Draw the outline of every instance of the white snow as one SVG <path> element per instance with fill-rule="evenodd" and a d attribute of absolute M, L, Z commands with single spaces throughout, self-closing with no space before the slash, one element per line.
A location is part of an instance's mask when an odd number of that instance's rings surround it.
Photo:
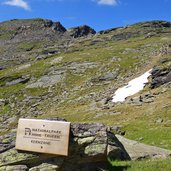
<path fill-rule="evenodd" d="M 151 69 L 139 77 L 136 78 L 132 80 L 128 83 L 129 84 L 123 87 L 118 89 L 115 93 L 113 97 L 112 103 L 113 102 L 124 102 L 126 98 L 135 94 L 142 90 L 143 90 L 144 87 L 147 82 L 148 84 L 148 77 L 152 75 L 151 74 L 152 69 Z"/>

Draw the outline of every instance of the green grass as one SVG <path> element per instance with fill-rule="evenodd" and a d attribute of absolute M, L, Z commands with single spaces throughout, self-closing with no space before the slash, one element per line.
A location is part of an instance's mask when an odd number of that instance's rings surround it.
<path fill-rule="evenodd" d="M 167 127 L 162 124 L 153 124 L 145 123 L 148 121 L 136 121 L 136 123 L 131 123 L 124 127 L 124 130 L 126 130 L 126 137 L 131 138 L 129 139 L 134 139 L 138 141 L 142 138 L 141 142 L 144 143 L 149 144 L 163 148 L 170 149 L 171 151 L 171 127 Z"/>
<path fill-rule="evenodd" d="M 21 92 L 19 91 L 25 88 L 25 85 L 21 84 L 15 84 L 17 85 L 10 86 L 0 87 L 0 93 L 1 91 L 0 98 L 8 98 L 12 96 L 13 95 L 20 95 L 17 93 Z"/>
<path fill-rule="evenodd" d="M 152 160 L 136 161 L 129 161 L 125 162 L 121 161 L 115 161 L 111 162 L 111 166 L 109 167 L 108 171 L 170 171 L 171 169 L 170 162 L 171 164 L 171 159 L 162 159 L 164 160 L 157 159 L 159 160 L 155 159 L 157 160 Z"/>

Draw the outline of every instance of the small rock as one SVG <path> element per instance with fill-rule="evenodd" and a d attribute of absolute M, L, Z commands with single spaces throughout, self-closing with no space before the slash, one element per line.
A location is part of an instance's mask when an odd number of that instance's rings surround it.
<path fill-rule="evenodd" d="M 17 68 L 17 70 L 21 70 L 26 69 L 32 66 L 30 65 L 32 64 L 24 64 L 26 65 L 21 65 L 21 66 Z"/>
<path fill-rule="evenodd" d="M 117 57 L 113 57 L 112 60 L 112 61 L 116 62 L 114 61 L 121 61 L 121 58 Z"/>
<path fill-rule="evenodd" d="M 59 57 L 54 59 L 49 63 L 52 65 L 56 64 L 62 61 L 63 59 L 63 57 Z"/>
<path fill-rule="evenodd" d="M 16 116 L 14 116 L 10 118 L 6 121 L 9 123 L 14 123 L 18 121 L 18 117 Z"/>
<path fill-rule="evenodd" d="M 156 120 L 156 123 L 162 123 L 164 120 L 160 118 Z"/>
<path fill-rule="evenodd" d="M 112 126 L 111 128 L 113 132 L 114 130 L 114 133 L 120 134 L 121 132 L 121 127 L 119 126 Z"/>
<path fill-rule="evenodd" d="M 5 99 L 0 99 L 0 106 L 4 106 L 9 104 L 9 100 Z"/>
<path fill-rule="evenodd" d="M 160 63 L 164 63 L 168 62 L 168 59 L 166 58 L 162 58 L 164 59 L 160 59 Z"/>
<path fill-rule="evenodd" d="M 0 65 L 0 70 L 2 70 L 6 68 L 2 66 L 1 67 Z"/>
<path fill-rule="evenodd" d="M 110 72 L 105 75 L 101 77 L 99 77 L 99 81 L 111 81 L 117 78 L 117 77 L 119 73 L 117 72 Z"/>

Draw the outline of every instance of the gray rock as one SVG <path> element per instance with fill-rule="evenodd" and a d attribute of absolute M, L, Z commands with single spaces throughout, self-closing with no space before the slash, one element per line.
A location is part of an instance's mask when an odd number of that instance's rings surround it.
<path fill-rule="evenodd" d="M 16 116 L 12 116 L 14 117 L 9 117 L 11 118 L 7 119 L 7 122 L 11 124 L 12 123 L 14 123 L 18 121 L 18 117 Z"/>
<path fill-rule="evenodd" d="M 0 171 L 28 171 L 28 167 L 25 165 L 14 165 L 12 166 L 8 166 L 0 167 Z"/>
<path fill-rule="evenodd" d="M 168 69 L 164 69 L 154 68 L 152 72 L 152 77 L 151 88 L 156 88 L 167 83 L 171 81 L 171 71 L 168 67 Z"/>
<path fill-rule="evenodd" d="M 2 70 L 6 68 L 4 66 L 0 66 L 0 70 Z"/>
<path fill-rule="evenodd" d="M 99 81 L 111 81 L 117 78 L 118 74 L 118 72 L 113 73 L 115 72 L 110 72 L 108 73 L 103 76 L 99 78 Z"/>
<path fill-rule="evenodd" d="M 6 99 L 0 99 L 0 106 L 4 106 L 10 103 L 9 102 L 7 99 Z"/>
<path fill-rule="evenodd" d="M 40 88 L 38 87 L 42 88 L 41 87 L 45 88 L 56 84 L 57 83 L 61 82 L 64 76 L 62 74 L 58 74 L 56 75 L 48 75 L 42 76 L 39 80 L 34 83 L 27 85 L 26 88 Z"/>
<path fill-rule="evenodd" d="M 143 144 L 144 143 L 139 143 L 139 142 L 127 139 L 119 135 L 116 135 L 116 136 L 120 142 L 121 142 L 128 153 L 132 160 L 138 160 L 148 158 L 161 158 L 159 159 L 164 158 L 171 157 L 171 150 L 168 150 L 157 147 L 152 146 Z"/>
<path fill-rule="evenodd" d="M 49 63 L 52 65 L 59 63 L 63 60 L 63 57 L 58 57 L 54 59 Z"/>
<path fill-rule="evenodd" d="M 113 57 L 112 60 L 112 62 L 121 61 L 121 58 L 117 57 Z"/>
<path fill-rule="evenodd" d="M 20 78 L 16 79 L 9 82 L 6 82 L 6 86 L 10 86 L 15 85 L 20 83 L 24 84 L 28 82 L 30 79 L 28 76 L 23 76 Z"/>
<path fill-rule="evenodd" d="M 100 82 L 102 82 L 105 81 L 103 82 L 107 81 L 105 82 L 110 81 L 117 79 L 117 78 L 119 75 L 119 71 L 117 70 L 113 70 L 115 71 L 109 72 L 97 78 L 92 78 L 91 81 L 95 83 Z"/>
<path fill-rule="evenodd" d="M 43 60 L 48 58 L 48 57 L 47 53 L 46 55 L 42 54 L 44 55 L 39 55 L 36 57 L 36 61 Z"/>
<path fill-rule="evenodd" d="M 10 134 L 2 136 L 0 136 L 0 153 L 2 153 L 14 147 L 15 145 L 15 141 L 14 143 L 15 139 L 15 133 L 10 133 Z"/>
<path fill-rule="evenodd" d="M 162 123 L 164 120 L 161 118 L 160 118 L 156 120 L 156 123 Z"/>
<path fill-rule="evenodd" d="M 164 59 L 160 59 L 160 63 L 164 63 L 168 62 L 168 58 L 162 58 Z"/>

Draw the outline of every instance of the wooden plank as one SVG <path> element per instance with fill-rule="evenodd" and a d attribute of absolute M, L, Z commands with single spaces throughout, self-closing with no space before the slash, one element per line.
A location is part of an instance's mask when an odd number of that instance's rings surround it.
<path fill-rule="evenodd" d="M 20 150 L 36 152 L 42 153 L 53 154 L 59 155 L 68 156 L 69 141 L 70 127 L 70 122 L 53 121 L 34 119 L 19 119 L 16 142 L 16 149 Z"/>

